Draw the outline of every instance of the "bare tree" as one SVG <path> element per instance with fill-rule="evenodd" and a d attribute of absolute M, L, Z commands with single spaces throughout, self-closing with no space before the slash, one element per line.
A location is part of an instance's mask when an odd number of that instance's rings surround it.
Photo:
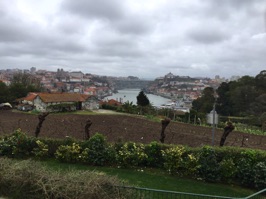
<path fill-rule="evenodd" d="M 225 126 L 224 128 L 224 132 L 221 138 L 220 142 L 220 146 L 224 146 L 224 143 L 227 137 L 230 133 L 231 132 L 233 131 L 235 127 L 233 126 L 232 122 L 228 121 L 227 124 L 226 128 Z"/>
<path fill-rule="evenodd" d="M 161 138 L 160 139 L 161 143 L 164 143 L 164 140 L 166 136 L 164 132 L 166 128 L 170 122 L 171 120 L 169 118 L 165 118 L 165 119 L 161 121 L 162 127 L 161 134 Z"/>
<path fill-rule="evenodd" d="M 42 126 L 42 124 L 47 116 L 49 115 L 49 112 L 45 112 L 43 113 L 38 115 L 39 122 L 36 128 L 35 133 L 36 138 L 37 138 L 41 130 Z"/>
<path fill-rule="evenodd" d="M 92 124 L 91 120 L 89 118 L 86 122 L 85 127 L 85 140 L 88 140 L 90 137 L 90 129 L 89 129 Z"/>

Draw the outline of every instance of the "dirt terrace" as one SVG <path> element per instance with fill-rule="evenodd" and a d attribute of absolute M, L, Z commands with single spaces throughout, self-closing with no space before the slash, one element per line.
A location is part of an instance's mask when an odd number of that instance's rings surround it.
<path fill-rule="evenodd" d="M 86 120 L 89 119 L 92 121 L 92 125 L 90 129 L 91 134 L 98 132 L 105 135 L 109 142 L 114 142 L 119 140 L 145 143 L 149 143 L 152 141 L 159 141 L 161 129 L 161 124 L 147 120 L 141 117 L 132 116 L 117 114 L 119 115 L 109 115 L 105 114 L 89 115 L 65 114 L 49 114 L 44 122 L 40 135 L 40 137 L 59 138 L 63 138 L 67 136 L 73 137 L 79 139 L 83 139 L 84 135 L 84 128 Z M 212 144 L 212 129 L 198 126 L 175 122 L 171 122 L 166 129 L 166 136 L 165 143 L 170 144 L 180 144 L 194 147 Z M 28 134 L 33 136 L 36 127 L 38 123 L 38 119 L 37 115 L 32 115 L 18 112 L 4 111 L 0 111 L 0 135 L 9 134 L 16 129 L 20 128 Z M 266 136 L 252 135 L 233 131 L 226 140 L 225 146 L 235 146 L 262 149 L 266 149 Z M 222 134 L 222 130 L 215 129 L 215 145 L 218 146 Z"/>

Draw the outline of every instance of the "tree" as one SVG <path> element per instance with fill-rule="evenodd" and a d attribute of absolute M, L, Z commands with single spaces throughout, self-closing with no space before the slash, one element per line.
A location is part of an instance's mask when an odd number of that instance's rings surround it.
<path fill-rule="evenodd" d="M 129 113 L 133 113 L 137 111 L 135 111 L 136 109 L 136 105 L 133 105 L 133 102 L 130 102 L 129 101 L 125 102 L 122 106 L 122 107 L 124 111 L 124 112 Z"/>
<path fill-rule="evenodd" d="M 213 105 L 215 100 L 214 93 L 214 89 L 212 87 L 208 87 L 204 89 L 201 97 L 197 99 L 192 102 L 192 109 L 196 110 L 197 112 L 208 113 L 213 109 Z"/>
<path fill-rule="evenodd" d="M 250 105 L 250 112 L 251 114 L 259 116 L 266 112 L 266 93 L 264 94 L 263 94 L 257 97 Z"/>
<path fill-rule="evenodd" d="M 146 106 L 150 105 L 150 102 L 148 98 L 144 92 L 142 91 L 140 91 L 137 97 L 137 105 L 141 106 L 144 107 L 142 106 Z"/>
<path fill-rule="evenodd" d="M 261 94 L 266 92 L 266 70 L 261 71 L 255 78 L 255 82 L 256 86 L 257 89 L 260 93 Z"/>
<path fill-rule="evenodd" d="M 161 130 L 161 135 L 160 139 L 161 143 L 164 143 L 164 140 L 166 136 L 164 132 L 165 132 L 166 127 L 167 127 L 171 120 L 168 118 L 163 119 L 165 120 L 161 120 L 162 129 Z"/>
<path fill-rule="evenodd" d="M 254 102 L 257 95 L 258 94 L 256 90 L 253 86 L 249 85 L 245 85 L 243 86 L 239 86 L 234 89 L 230 91 L 230 97 L 232 104 L 231 103 L 232 107 L 233 115 L 238 116 L 244 116 L 248 115 L 248 111 L 250 110 L 250 106 L 252 102 Z"/>
<path fill-rule="evenodd" d="M 21 83 L 14 83 L 10 85 L 9 89 L 9 93 L 12 100 L 13 101 L 18 98 L 21 98 L 26 96 L 28 92 L 27 88 Z"/>
<path fill-rule="evenodd" d="M 41 91 L 41 87 L 40 80 L 37 78 L 29 74 L 17 73 L 18 74 L 14 74 L 13 78 L 9 87 L 9 95 L 10 101 L 14 101 L 15 99 L 24 97 L 30 92 L 39 92 Z"/>
<path fill-rule="evenodd" d="M 227 115 L 232 115 L 232 107 L 231 109 L 232 104 L 230 99 L 230 95 L 229 90 L 230 92 L 230 87 L 229 83 L 223 82 L 218 88 L 217 90 L 218 98 L 217 100 L 216 109 L 219 114 L 229 116 Z"/>
<path fill-rule="evenodd" d="M 228 135 L 233 131 L 235 127 L 233 126 L 232 122 L 228 121 L 227 124 L 228 125 L 224 128 L 224 132 L 221 138 L 220 142 L 220 146 L 224 146 L 225 141 Z"/>
<path fill-rule="evenodd" d="M 3 103 L 8 102 L 9 100 L 9 93 L 8 88 L 6 84 L 2 82 L 0 82 L 0 104 Z"/>
<path fill-rule="evenodd" d="M 21 84 L 27 88 L 30 87 L 32 89 L 40 90 L 41 88 L 41 86 L 40 79 L 39 79 L 34 76 L 30 74 L 21 73 L 17 73 L 15 74 L 14 74 L 11 82 L 11 86 L 13 84 Z"/>
<path fill-rule="evenodd" d="M 264 131 L 266 131 L 266 112 L 265 112 L 262 114 L 261 115 L 259 118 L 260 122 L 261 122 L 263 132 Z"/>
<path fill-rule="evenodd" d="M 42 125 L 45 120 L 45 119 L 49 114 L 49 112 L 45 112 L 38 115 L 38 117 L 39 121 L 37 127 L 36 125 L 35 134 L 36 139 L 38 137 L 42 127 Z"/>
<path fill-rule="evenodd" d="M 89 129 L 92 124 L 91 120 L 89 119 L 87 119 L 85 126 L 85 140 L 89 140 L 90 138 L 90 129 Z"/>
<path fill-rule="evenodd" d="M 140 91 L 137 97 L 137 104 L 140 108 L 140 114 L 142 114 L 146 112 L 149 112 L 150 106 L 150 102 L 148 98 L 145 94 L 144 91 Z"/>

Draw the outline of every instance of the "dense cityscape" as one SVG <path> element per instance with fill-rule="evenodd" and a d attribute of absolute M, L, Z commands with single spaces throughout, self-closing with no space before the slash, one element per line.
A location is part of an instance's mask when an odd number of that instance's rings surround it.
<path fill-rule="evenodd" d="M 142 80 L 135 76 L 122 77 L 102 76 L 95 74 L 84 73 L 81 71 L 74 71 L 70 72 L 63 69 L 59 69 L 56 71 L 50 71 L 39 69 L 34 67 L 25 70 L 19 69 L 12 69 L 0 70 L 0 82 L 4 83 L 8 86 L 11 84 L 13 76 L 16 74 L 27 74 L 29 78 L 34 79 L 40 84 L 43 92 L 62 92 L 77 93 L 96 96 L 100 99 L 111 95 L 121 89 L 126 89 L 135 88 L 144 89 L 147 93 L 151 93 L 175 100 L 182 98 L 186 99 L 189 101 L 196 99 L 200 96 L 205 87 L 210 87 L 217 88 L 223 82 L 233 81 L 239 79 L 239 76 L 233 76 L 229 79 L 222 78 L 218 75 L 213 78 L 203 77 L 198 77 L 180 76 L 173 74 L 170 72 L 161 77 L 156 77 L 153 81 L 149 80 Z"/>

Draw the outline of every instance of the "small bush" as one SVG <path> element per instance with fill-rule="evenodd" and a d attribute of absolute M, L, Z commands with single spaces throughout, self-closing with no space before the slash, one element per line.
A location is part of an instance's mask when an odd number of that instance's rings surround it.
<path fill-rule="evenodd" d="M 48 146 L 48 156 L 50 157 L 54 157 L 57 149 L 60 147 L 58 146 L 65 145 L 73 145 L 71 144 L 76 143 L 78 142 L 74 139 L 70 137 L 66 137 L 65 139 L 58 139 L 44 138 L 46 139 L 40 138 L 39 140 L 44 143 L 44 144 Z"/>
<path fill-rule="evenodd" d="M 240 183 L 244 185 L 249 187 L 253 187 L 254 185 L 254 166 L 256 162 L 257 158 L 256 151 L 254 150 L 246 150 L 241 152 L 241 156 L 237 163 L 237 178 Z"/>
<path fill-rule="evenodd" d="M 81 158 L 80 153 L 81 155 L 81 147 L 76 143 L 72 143 L 72 145 L 60 145 L 55 154 L 56 159 L 63 162 L 77 162 Z"/>
<path fill-rule="evenodd" d="M 143 165 L 143 164 L 147 158 L 147 156 L 144 151 L 144 149 L 145 149 L 143 144 L 138 144 L 130 142 L 129 143 L 125 143 L 117 153 L 117 161 L 119 165 L 124 166 L 138 166 Z"/>
<path fill-rule="evenodd" d="M 0 142 L 0 155 L 4 156 L 13 157 L 25 157 L 30 155 L 32 153 L 31 152 L 36 145 L 35 138 L 31 137 L 30 139 L 23 131 L 22 133 L 21 129 L 17 129 L 14 133 L 3 138 Z"/>
<path fill-rule="evenodd" d="M 170 173 L 177 173 L 179 169 L 181 169 L 183 165 L 183 157 L 182 157 L 185 151 L 185 148 L 182 146 L 177 146 L 175 147 L 171 147 L 167 149 L 162 151 L 162 155 L 164 159 L 164 166 L 166 170 Z"/>
<path fill-rule="evenodd" d="M 198 153 L 188 153 L 188 155 L 187 153 L 183 159 L 182 168 L 182 173 L 183 171 L 184 175 L 189 176 L 193 178 L 199 177 L 198 176 L 198 170 L 200 167 L 199 161 L 199 157 Z"/>
<path fill-rule="evenodd" d="M 236 166 L 232 158 L 226 159 L 228 158 L 226 158 L 222 160 L 219 164 L 220 169 L 221 177 L 222 180 L 228 182 L 233 181 L 231 180 L 235 177 L 237 170 Z"/>
<path fill-rule="evenodd" d="M 89 139 L 89 140 L 82 143 L 81 144 L 83 150 L 81 154 L 81 158 L 83 162 L 88 163 L 94 165 L 99 165 L 101 166 L 111 164 L 115 159 L 115 152 L 113 147 L 109 146 L 104 136 L 98 133 L 96 133 L 96 134 Z"/>
<path fill-rule="evenodd" d="M 102 104 L 101 107 L 103 109 L 112 110 L 116 110 L 120 107 L 119 106 L 115 106 L 107 104 Z"/>
<path fill-rule="evenodd" d="M 34 156 L 40 159 L 48 157 L 49 153 L 48 152 L 48 145 L 43 142 L 39 140 L 36 141 L 37 147 L 33 149 L 32 154 L 33 152 Z"/>
<path fill-rule="evenodd" d="M 162 152 L 163 148 L 164 145 L 157 143 L 159 142 L 154 141 L 147 145 L 145 145 L 145 152 L 147 156 L 146 161 L 146 163 L 145 163 L 147 166 L 160 168 L 163 167 L 163 163 L 164 161 Z"/>
<path fill-rule="evenodd" d="M 199 170 L 199 174 L 204 180 L 212 182 L 216 182 L 220 180 L 220 166 L 217 160 L 217 155 L 214 149 L 210 147 L 206 146 L 202 148 L 200 152 L 199 162 L 200 166 L 198 172 Z"/>
<path fill-rule="evenodd" d="M 264 162 L 261 162 L 257 163 L 254 167 L 254 184 L 255 188 L 260 189 L 258 190 L 263 189 L 266 187 L 266 163 Z"/>

